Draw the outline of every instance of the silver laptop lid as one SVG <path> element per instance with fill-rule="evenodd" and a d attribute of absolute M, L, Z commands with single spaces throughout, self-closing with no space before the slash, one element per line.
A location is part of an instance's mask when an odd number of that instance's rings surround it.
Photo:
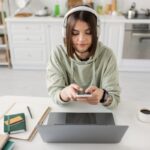
<path fill-rule="evenodd" d="M 61 143 L 119 143 L 121 140 L 128 127 L 127 126 L 123 126 L 105 125 L 42 125 L 44 126 L 39 126 L 37 127 L 40 134 L 44 142 Z"/>
<path fill-rule="evenodd" d="M 69 113 L 55 112 L 51 112 L 50 114 L 49 112 L 49 116 L 48 123 L 50 125 L 54 124 L 57 125 L 63 125 L 67 124 L 80 125 L 90 124 L 105 125 L 113 125 L 115 124 L 114 120 L 113 115 L 112 113 Z"/>

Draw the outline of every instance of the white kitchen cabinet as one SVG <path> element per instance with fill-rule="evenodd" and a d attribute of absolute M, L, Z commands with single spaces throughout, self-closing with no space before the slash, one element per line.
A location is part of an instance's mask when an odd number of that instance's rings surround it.
<path fill-rule="evenodd" d="M 47 64 L 49 53 L 52 50 L 54 50 L 57 44 L 63 43 L 62 32 L 62 21 L 49 21 L 47 18 L 47 21 L 28 20 L 28 21 L 12 19 L 8 19 L 7 21 L 7 25 L 9 41 L 11 55 L 12 67 L 15 69 L 45 69 Z"/>
<path fill-rule="evenodd" d="M 7 19 L 7 25 L 9 40 L 10 49 L 11 55 L 12 67 L 16 69 L 45 69 L 47 64 L 48 56 L 50 55 L 50 51 L 55 49 L 56 45 L 63 43 L 62 30 L 63 23 L 63 19 L 61 18 L 36 18 L 32 17 L 34 18 L 24 19 L 19 19 L 13 18 Z M 123 43 L 124 29 L 124 23 L 122 22 L 111 22 L 113 21 L 108 22 L 102 19 L 101 24 L 101 30 L 99 40 L 103 42 L 106 46 L 110 47 L 114 52 L 117 58 L 118 64 L 121 57 L 121 55 L 120 51 L 122 52 Z"/>
<path fill-rule="evenodd" d="M 10 21 L 12 22 L 7 22 L 8 35 L 9 39 L 10 51 L 11 55 L 12 67 L 15 69 L 41 69 L 45 68 L 47 60 L 47 47 L 48 49 L 47 42 L 46 31 L 45 24 L 38 22 L 39 23 L 21 21 L 17 22 Z"/>
<path fill-rule="evenodd" d="M 8 34 L 11 59 L 12 67 L 16 69 L 45 69 L 47 64 L 48 56 L 51 54 L 49 53 L 51 50 L 55 50 L 56 45 L 63 43 L 62 32 L 63 18 L 43 17 L 31 17 L 23 18 L 11 17 L 6 19 Z M 106 15 L 100 16 L 101 26 L 101 30 L 99 40 L 103 42 L 107 46 L 111 48 L 116 56 L 118 65 L 119 66 L 119 70 L 132 71 L 135 66 L 140 67 L 140 70 L 143 71 L 143 68 L 147 68 L 144 70 L 149 70 L 149 66 L 146 61 L 141 60 L 140 65 L 138 60 L 128 61 L 124 60 L 122 55 L 123 51 L 123 43 L 124 39 L 125 23 L 150 23 L 150 20 L 132 20 L 126 19 L 122 16 L 111 16 Z"/>
<path fill-rule="evenodd" d="M 119 22 L 103 22 L 102 25 L 102 34 L 101 32 L 102 36 L 100 40 L 104 43 L 104 44 L 112 49 L 117 59 L 118 65 L 120 61 L 122 56 L 121 55 L 123 54 L 121 54 L 123 47 L 124 31 L 124 23 L 122 22 L 123 23 Z"/>
<path fill-rule="evenodd" d="M 48 23 L 48 29 L 47 27 L 48 31 L 47 34 L 48 32 L 48 37 L 49 41 L 48 39 L 49 43 L 49 50 L 54 50 L 56 47 L 56 45 L 63 44 L 62 29 L 62 21 L 58 22 L 52 22 Z"/>

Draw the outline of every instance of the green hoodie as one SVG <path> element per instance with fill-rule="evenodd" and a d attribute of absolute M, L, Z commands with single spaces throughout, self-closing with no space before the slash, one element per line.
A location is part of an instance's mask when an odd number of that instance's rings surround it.
<path fill-rule="evenodd" d="M 100 88 L 107 90 L 112 97 L 113 99 L 112 103 L 108 106 L 106 107 L 111 108 L 112 108 L 116 107 L 120 100 L 120 91 L 118 77 L 118 73 L 116 61 L 115 57 L 112 51 L 101 43 L 102 42 L 98 42 L 95 54 L 86 61 L 82 61 L 77 58 L 75 54 L 73 59 L 69 57 L 68 57 L 66 48 L 64 45 L 60 45 L 54 50 L 50 52 L 50 56 L 49 61 L 47 68 L 47 81 L 48 93 L 51 99 L 53 99 L 55 103 L 61 104 L 65 104 L 68 102 L 64 102 L 61 100 L 59 95 L 61 90 L 72 83 L 76 83 L 77 84 L 81 87 L 85 89 L 91 85 L 94 85 Z"/>

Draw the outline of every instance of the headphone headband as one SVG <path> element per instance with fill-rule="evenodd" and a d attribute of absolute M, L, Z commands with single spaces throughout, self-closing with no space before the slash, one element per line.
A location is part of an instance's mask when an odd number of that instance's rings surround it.
<path fill-rule="evenodd" d="M 62 34 L 63 32 L 63 37 L 65 37 L 66 32 L 66 28 L 68 16 L 74 13 L 75 12 L 82 11 L 86 11 L 92 13 L 94 16 L 95 14 L 95 16 L 97 19 L 97 37 L 99 37 L 100 32 L 99 34 L 100 30 L 100 21 L 98 15 L 95 10 L 89 7 L 85 6 L 78 6 L 74 8 L 73 8 L 67 12 L 65 16 L 64 15 L 64 20 Z"/>
<path fill-rule="evenodd" d="M 85 11 L 90 12 L 96 16 L 97 19 L 98 17 L 98 16 L 95 10 L 89 7 L 85 6 L 79 6 L 74 8 L 73 8 L 69 11 L 68 11 L 64 17 L 64 20 L 66 20 L 69 15 L 75 12 L 81 11 Z"/>

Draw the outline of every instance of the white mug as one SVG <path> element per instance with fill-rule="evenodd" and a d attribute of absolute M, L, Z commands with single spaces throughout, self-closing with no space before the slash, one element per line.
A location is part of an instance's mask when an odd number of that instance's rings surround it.
<path fill-rule="evenodd" d="M 146 108 L 143 108 L 139 110 L 138 113 L 138 119 L 143 122 L 150 123 L 150 109 Z"/>

